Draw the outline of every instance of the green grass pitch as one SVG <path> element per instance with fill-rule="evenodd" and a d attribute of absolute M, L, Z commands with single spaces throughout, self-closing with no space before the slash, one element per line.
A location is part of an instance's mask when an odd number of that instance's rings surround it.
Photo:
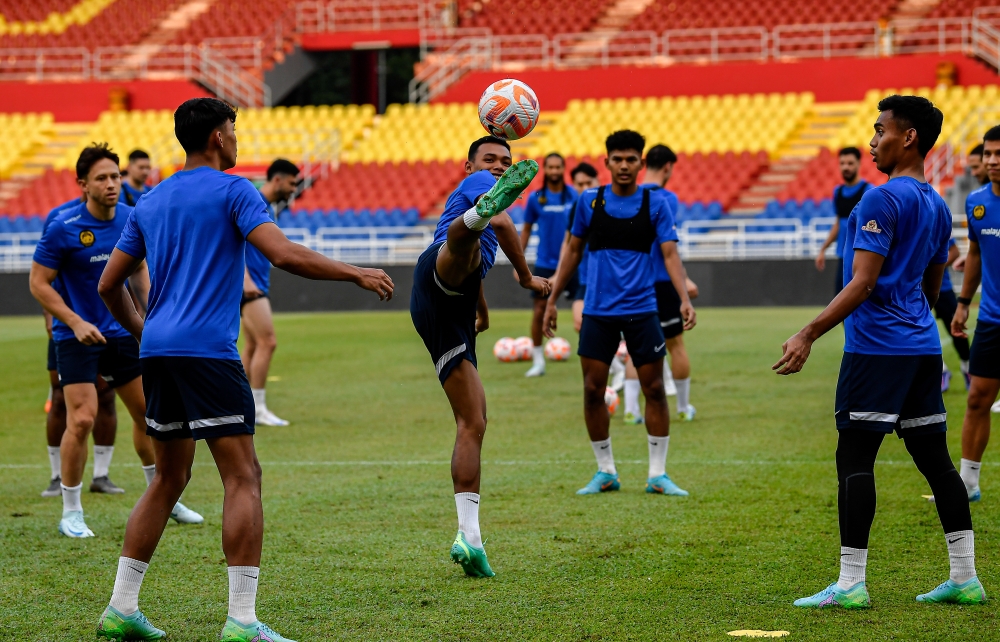
<path fill-rule="evenodd" d="M 674 423 L 667 471 L 692 496 L 672 499 L 643 493 L 648 455 L 643 430 L 612 419 L 613 442 L 623 486 L 619 493 L 587 497 L 573 495 L 596 470 L 582 419 L 582 387 L 578 361 L 552 365 L 541 380 L 525 380 L 526 364 L 498 364 L 490 354 L 496 338 L 526 334 L 528 312 L 496 312 L 479 345 L 490 418 L 484 451 L 482 525 L 496 579 L 470 580 L 447 557 L 457 524 L 448 467 L 455 425 L 429 358 L 405 313 L 279 315 L 278 345 L 268 403 L 291 427 L 258 429 L 256 443 L 264 471 L 265 541 L 257 612 L 261 619 L 297 640 L 724 640 L 735 629 L 786 630 L 800 640 L 1000 640 L 997 602 L 976 608 L 916 604 L 914 597 L 948 578 L 947 552 L 934 507 L 920 497 L 929 490 L 897 439 L 886 439 L 876 471 L 880 505 L 871 539 L 868 580 L 874 608 L 863 613 L 795 610 L 792 600 L 819 590 L 838 577 L 838 547 L 833 400 L 842 341 L 839 329 L 818 343 L 803 374 L 783 379 L 769 372 L 783 341 L 817 312 L 810 309 L 705 309 L 687 340 L 693 363 L 692 400 L 699 410 L 694 423 Z M 40 318 L 0 318 L 0 637 L 5 640 L 92 640 L 95 621 L 110 597 L 126 518 L 144 485 L 123 407 L 111 477 L 128 490 L 124 496 L 83 495 L 85 512 L 96 539 L 70 540 L 56 534 L 60 500 L 38 497 L 48 478 L 42 407 L 46 393 L 45 342 Z M 225 619 L 228 586 L 219 537 L 223 487 L 203 444 L 184 501 L 207 517 L 204 526 L 168 526 L 144 584 L 139 607 L 175 641 L 216 640 Z M 985 502 L 973 506 L 979 575 L 990 595 L 1000 595 L 1000 487 L 993 446 L 982 475 Z M 957 461 L 965 390 L 958 375 L 947 398 L 952 456 Z M 957 358 L 949 345 L 945 356 L 957 376 Z"/>

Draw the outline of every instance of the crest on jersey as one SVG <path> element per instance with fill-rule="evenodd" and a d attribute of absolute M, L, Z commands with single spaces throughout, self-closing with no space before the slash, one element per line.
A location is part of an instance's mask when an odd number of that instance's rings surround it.
<path fill-rule="evenodd" d="M 864 231 L 875 233 L 881 233 L 882 231 L 878 226 L 875 220 L 869 220 L 861 229 Z"/>
<path fill-rule="evenodd" d="M 972 213 L 973 217 L 977 220 L 981 220 L 985 215 L 986 211 L 985 206 L 980 204 L 981 205 L 976 205 L 973 209 Z"/>
<path fill-rule="evenodd" d="M 79 235 L 79 239 L 81 243 L 84 247 L 89 247 L 93 245 L 95 241 L 95 236 L 93 232 L 89 230 L 82 230 Z"/>

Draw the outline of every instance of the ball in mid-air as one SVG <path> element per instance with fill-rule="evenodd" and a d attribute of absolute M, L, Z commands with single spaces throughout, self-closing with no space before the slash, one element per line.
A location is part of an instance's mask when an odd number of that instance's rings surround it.
<path fill-rule="evenodd" d="M 568 360 L 571 350 L 569 342 L 563 338 L 555 337 L 547 342 L 545 348 L 545 356 L 551 361 L 564 361 Z"/>
<path fill-rule="evenodd" d="M 501 362 L 512 362 L 516 360 L 516 352 L 513 338 L 507 337 L 503 337 L 495 343 L 493 351 L 494 356 Z"/>
<path fill-rule="evenodd" d="M 619 397 L 616 391 L 612 387 L 607 387 L 605 393 L 605 401 L 610 415 L 614 415 L 619 405 Z"/>
<path fill-rule="evenodd" d="M 514 345 L 516 360 L 523 361 L 530 360 L 532 357 L 532 353 L 534 345 L 533 341 L 530 337 L 522 336 L 514 340 Z"/>
<path fill-rule="evenodd" d="M 527 136 L 537 124 L 539 116 L 539 102 L 533 90 L 523 82 L 513 79 L 504 79 L 492 83 L 483 93 L 479 102 L 478 112 L 481 123 L 491 135 L 508 140 L 516 140 Z"/>

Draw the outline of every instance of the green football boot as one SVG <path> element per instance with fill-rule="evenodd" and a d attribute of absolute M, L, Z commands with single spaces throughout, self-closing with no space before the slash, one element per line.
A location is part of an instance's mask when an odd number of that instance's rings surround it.
<path fill-rule="evenodd" d="M 490 190 L 480 198 L 476 204 L 476 211 L 482 218 L 490 218 L 504 211 L 515 202 L 520 195 L 529 185 L 539 170 L 539 166 L 534 160 L 526 159 L 515 163 L 509 167 Z"/>
<path fill-rule="evenodd" d="M 138 610 L 133 614 L 126 616 L 109 605 L 98 622 L 96 634 L 98 639 L 113 640 L 118 642 L 133 641 L 161 640 L 166 638 L 166 632 L 153 626 L 143 614 Z"/>
<path fill-rule="evenodd" d="M 450 556 L 455 563 L 461 565 L 466 574 L 471 577 L 489 578 L 495 575 L 488 562 L 484 548 L 477 548 L 467 543 L 464 532 L 459 531 L 450 551 Z"/>
<path fill-rule="evenodd" d="M 916 600 L 920 602 L 941 603 L 950 603 L 968 605 L 985 603 L 987 598 L 984 588 L 977 577 L 974 577 L 964 583 L 959 584 L 949 579 L 927 594 L 917 595 Z"/>
<path fill-rule="evenodd" d="M 798 599 L 794 601 L 794 605 L 799 607 L 820 609 L 840 607 L 847 609 L 855 609 L 870 608 L 870 601 L 865 582 L 859 582 L 847 590 L 841 589 L 835 581 L 825 589 L 812 596 Z"/>
<path fill-rule="evenodd" d="M 296 642 L 279 634 L 265 624 L 259 621 L 245 625 L 229 617 L 219 638 L 220 642 Z"/>

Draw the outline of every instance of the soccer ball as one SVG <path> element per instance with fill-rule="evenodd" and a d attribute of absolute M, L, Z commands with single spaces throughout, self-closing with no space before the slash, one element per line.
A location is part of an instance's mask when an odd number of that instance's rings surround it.
<path fill-rule="evenodd" d="M 605 401 L 610 415 L 614 415 L 619 405 L 619 398 L 617 393 L 612 387 L 607 387 L 605 394 Z"/>
<path fill-rule="evenodd" d="M 619 360 L 623 363 L 627 362 L 629 358 L 629 354 L 627 348 L 626 342 L 623 340 L 621 340 L 616 355 Z"/>
<path fill-rule="evenodd" d="M 501 362 L 512 362 L 516 360 L 516 354 L 514 342 L 514 339 L 507 337 L 503 337 L 495 343 L 493 351 L 494 356 Z"/>
<path fill-rule="evenodd" d="M 530 360 L 532 357 L 532 353 L 534 345 L 533 341 L 530 337 L 522 336 L 514 340 L 515 360 L 522 361 Z"/>
<path fill-rule="evenodd" d="M 555 337 L 547 342 L 545 349 L 545 356 L 552 361 L 566 361 L 569 357 L 571 348 L 569 342 L 563 338 Z"/>
<path fill-rule="evenodd" d="M 537 124 L 539 116 L 539 102 L 533 90 L 524 83 L 514 79 L 504 79 L 492 83 L 483 93 L 479 102 L 478 111 L 481 123 L 491 135 L 508 140 L 516 140 L 527 136 Z"/>

